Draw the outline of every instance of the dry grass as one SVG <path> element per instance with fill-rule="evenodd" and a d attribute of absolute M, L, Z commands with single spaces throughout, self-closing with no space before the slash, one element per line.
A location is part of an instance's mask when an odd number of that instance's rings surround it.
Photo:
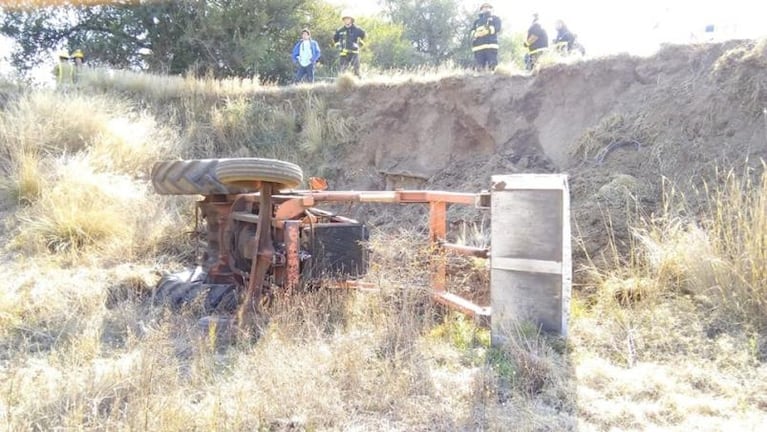
<path fill-rule="evenodd" d="M 640 148 L 653 145 L 658 133 L 646 121 L 643 116 L 633 116 L 629 119 L 621 114 L 611 114 L 601 119 L 597 126 L 589 129 L 579 138 L 569 150 L 571 156 L 581 158 L 585 160 L 592 159 L 596 162 L 601 164 L 608 154 L 618 146 L 629 146 L 633 148 Z"/>
<path fill-rule="evenodd" d="M 738 96 L 730 102 L 743 106 L 755 117 L 760 115 L 764 105 L 764 101 L 767 96 L 767 81 L 760 72 L 767 64 L 767 37 L 755 42 L 741 45 L 726 51 L 716 62 L 713 67 L 712 74 L 720 84 L 724 83 L 733 84 L 739 91 Z"/>
<path fill-rule="evenodd" d="M 83 76 L 82 87 L 110 92 L 114 91 L 140 95 L 151 101 L 163 101 L 193 97 L 207 99 L 216 99 L 240 96 L 262 91 L 270 87 L 259 83 L 257 78 L 251 79 L 234 78 L 221 80 L 209 77 L 201 78 L 151 74 L 121 70 L 101 69 L 90 69 Z"/>
<path fill-rule="evenodd" d="M 389 282 L 390 275 L 398 282 L 420 277 L 421 269 L 407 266 L 402 272 L 372 272 L 380 284 L 377 292 L 318 291 L 277 301 L 268 324 L 259 342 L 220 346 L 198 331 L 192 317 L 166 314 L 142 304 L 140 297 L 153 278 L 136 268 L 61 270 L 37 267 L 35 276 L 26 275 L 24 281 L 11 280 L 0 298 L 4 331 L 0 336 L 6 367 L 0 371 L 0 400 L 5 424 L 14 429 L 55 428 L 171 430 L 207 429 L 222 430 L 447 430 L 473 429 L 504 430 L 506 418 L 528 422 L 524 430 L 534 430 L 555 412 L 536 406 L 535 400 L 485 386 L 489 380 L 499 380 L 496 364 L 510 371 L 503 359 L 486 360 L 488 333 L 459 318 L 450 318 L 430 332 L 437 322 L 425 290 Z M 109 300 L 109 294 L 130 285 L 134 294 Z M 30 358 L 31 351 L 44 352 L 44 357 Z M 569 424 L 555 418 L 555 424 Z"/>
<path fill-rule="evenodd" d="M 138 184 L 126 176 L 95 172 L 91 162 L 86 158 L 61 159 L 54 166 L 56 175 L 45 179 L 40 197 L 17 213 L 17 228 L 12 233 L 16 236 L 10 246 L 29 254 L 49 253 L 70 258 L 87 255 L 96 255 L 102 259 L 120 261 L 124 260 L 135 261 L 162 249 L 163 237 L 167 236 L 177 222 L 170 217 L 172 213 L 152 196 L 146 185 Z"/>
<path fill-rule="evenodd" d="M 684 202 L 666 205 L 667 212 L 634 232 L 639 245 L 643 276 L 651 279 L 658 290 L 676 292 L 710 298 L 722 314 L 730 317 L 736 322 L 748 322 L 758 328 L 767 327 L 767 320 L 763 319 L 767 311 L 767 291 L 764 284 L 767 276 L 767 175 L 755 180 L 748 176 L 738 176 L 730 171 L 719 174 L 719 181 L 705 187 L 702 191 L 706 208 L 703 216 L 695 220 L 671 212 L 685 210 Z M 668 195 L 666 201 L 683 201 L 683 196 Z"/>
<path fill-rule="evenodd" d="M 629 259 L 616 260 L 612 270 L 591 268 L 592 288 L 588 297 L 577 299 L 574 306 L 573 347 L 578 386 L 579 425 L 584 429 L 645 430 L 649 427 L 667 430 L 691 430 L 752 429 L 767 419 L 767 406 L 762 398 L 767 355 L 764 282 L 767 278 L 765 254 L 766 175 L 759 182 L 727 172 L 720 175 L 720 181 L 702 191 L 705 209 L 693 219 L 684 197 L 672 190 L 667 193 L 664 213 L 634 226 L 632 249 Z"/>
<path fill-rule="evenodd" d="M 164 207 L 152 197 L 145 181 L 151 163 L 178 146 L 172 130 L 158 125 L 150 116 L 133 112 L 127 103 L 100 96 L 40 91 L 21 95 L 16 101 L 5 108 L 0 125 L 0 166 L 7 178 L 2 185 L 3 202 L 8 207 L 20 206 L 5 236 L 13 236 L 7 245 L 26 254 L 40 253 L 66 256 L 70 259 L 93 254 L 107 260 L 136 260 L 164 248 L 164 239 L 175 222 Z"/>
<path fill-rule="evenodd" d="M 343 92 L 347 92 L 361 85 L 398 85 L 410 83 L 428 83 L 435 82 L 452 77 L 463 77 L 472 75 L 478 73 L 470 69 L 468 69 L 451 62 L 446 62 L 438 66 L 428 65 L 405 69 L 370 70 L 364 71 L 364 80 L 359 80 L 350 73 L 340 75 L 336 80 L 336 85 L 339 91 Z M 497 72 L 511 75 L 519 72 L 512 64 L 506 64 Z"/>
<path fill-rule="evenodd" d="M 159 274 L 190 262 L 194 245 L 190 244 L 191 199 L 152 196 L 147 185 L 147 164 L 159 156 L 198 155 L 323 155 L 357 133 L 316 94 L 309 92 L 301 104 L 275 106 L 233 90 L 195 88 L 202 97 L 184 99 L 184 86 L 163 90 L 160 81 L 123 82 L 123 91 L 156 92 L 154 100 L 179 97 L 177 119 L 185 128 L 179 131 L 161 126 L 170 122 L 104 96 L 70 94 L 68 107 L 83 117 L 69 122 L 54 114 L 64 107 L 60 93 L 23 94 L 2 107 L 0 149 L 6 229 L 0 236 L 7 246 L 0 253 L 7 276 L 0 284 L 0 423 L 9 430 L 469 430 L 755 430 L 767 420 L 767 340 L 764 336 L 767 184 L 728 174 L 702 192 L 710 204 L 694 217 L 670 196 L 665 212 L 634 227 L 630 255 L 615 257 L 615 267 L 588 268 L 588 287 L 573 300 L 571 339 L 564 343 L 523 324 L 507 330 L 506 342 L 491 348 L 489 333 L 468 320 L 434 307 L 426 290 L 431 250 L 412 246 L 424 239 L 424 232 L 375 232 L 371 243 L 373 263 L 366 280 L 376 287 L 371 291 L 319 290 L 277 300 L 260 340 L 227 344 L 200 332 L 191 310 L 174 315 L 146 303 Z M 639 124 L 614 119 L 592 137 L 594 143 L 643 131 Z M 469 225 L 460 236 L 464 244 L 487 245 L 486 231 Z M 227 96 L 210 104 L 203 98 Z M 596 146 L 581 153 L 593 157 Z M 322 119 L 338 119 L 322 127 Z"/>

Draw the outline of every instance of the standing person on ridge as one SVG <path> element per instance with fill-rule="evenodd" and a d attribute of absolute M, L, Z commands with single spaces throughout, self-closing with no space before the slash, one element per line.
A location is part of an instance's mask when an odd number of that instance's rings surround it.
<path fill-rule="evenodd" d="M 525 62 L 527 70 L 532 70 L 537 62 L 539 57 L 548 49 L 548 37 L 546 32 L 538 22 L 539 18 L 538 14 L 536 12 L 533 16 L 533 21 L 527 32 L 527 37 L 524 43 L 524 46 L 529 49 L 525 56 Z"/>
<path fill-rule="evenodd" d="M 577 40 L 577 35 L 571 32 L 563 20 L 560 19 L 555 22 L 555 27 L 557 34 L 552 42 L 556 50 L 561 54 L 568 54 L 572 52 L 578 52 L 582 55 L 585 55 L 585 50 L 581 44 Z"/>
<path fill-rule="evenodd" d="M 292 60 L 297 66 L 297 70 L 295 78 L 295 83 L 299 83 L 303 81 L 313 83 L 314 79 L 315 65 L 321 54 L 319 44 L 311 38 L 311 32 L 307 29 L 303 29 L 301 33 L 301 39 L 295 45 L 292 51 Z"/>
<path fill-rule="evenodd" d="M 566 53 L 570 51 L 573 47 L 573 44 L 575 39 L 573 34 L 569 30 L 563 21 L 560 19 L 555 22 L 555 27 L 557 34 L 554 39 L 553 42 L 557 50 Z"/>
<path fill-rule="evenodd" d="M 74 83 L 74 65 L 69 62 L 70 56 L 68 52 L 63 50 L 58 53 L 58 58 L 59 62 L 54 67 L 53 73 L 55 77 L 57 86 L 59 88 L 64 88 L 70 86 Z"/>
<path fill-rule="evenodd" d="M 342 18 L 344 25 L 335 32 L 333 39 L 336 48 L 340 49 L 339 60 L 340 70 L 343 74 L 351 66 L 355 75 L 360 78 L 360 68 L 359 51 L 364 42 L 367 33 L 361 28 L 354 24 L 354 18 L 351 14 L 345 13 Z"/>
<path fill-rule="evenodd" d="M 498 62 L 498 35 L 501 30 L 501 19 L 494 15 L 492 4 L 484 3 L 480 6 L 480 12 L 479 16 L 474 22 L 471 29 L 472 49 L 475 59 L 477 69 L 482 70 L 494 70 Z"/>
<path fill-rule="evenodd" d="M 72 57 L 74 64 L 74 70 L 73 81 L 77 84 L 80 80 L 85 67 L 84 63 L 85 59 L 84 53 L 81 49 L 77 49 L 72 53 Z"/>

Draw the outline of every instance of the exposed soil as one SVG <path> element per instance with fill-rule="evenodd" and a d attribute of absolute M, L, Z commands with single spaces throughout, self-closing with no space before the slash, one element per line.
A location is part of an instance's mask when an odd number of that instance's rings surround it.
<path fill-rule="evenodd" d="M 530 76 L 510 76 L 502 74 L 449 77 L 437 81 L 400 84 L 367 84 L 333 96 L 331 104 L 360 120 L 360 139 L 347 147 L 337 162 L 340 174 L 331 186 L 336 189 L 368 189 L 419 188 L 476 191 L 488 188 L 492 174 L 565 172 L 569 173 L 574 219 L 590 253 L 606 245 L 605 211 L 627 209 L 627 198 L 636 198 L 638 213 L 651 214 L 661 202 L 663 182 L 685 190 L 713 177 L 717 168 L 753 166 L 757 175 L 762 168 L 759 161 L 767 156 L 767 42 L 731 41 L 723 44 L 668 46 L 649 59 L 624 55 L 571 64 L 556 64 L 545 67 Z M 620 241 L 626 221 L 613 221 Z"/>

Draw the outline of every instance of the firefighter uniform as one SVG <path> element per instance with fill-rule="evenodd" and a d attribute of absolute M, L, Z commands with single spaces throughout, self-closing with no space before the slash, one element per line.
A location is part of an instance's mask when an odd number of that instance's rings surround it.
<path fill-rule="evenodd" d="M 501 30 L 501 19 L 492 14 L 492 6 L 488 3 L 483 3 L 480 8 L 480 13 L 478 19 L 474 21 L 471 29 L 472 49 L 475 59 L 477 68 L 493 70 L 497 66 L 498 60 L 498 35 Z"/>
<path fill-rule="evenodd" d="M 354 24 L 354 19 L 351 15 L 347 14 L 342 17 L 344 21 L 344 25 L 335 32 L 333 40 L 336 47 L 340 50 L 339 59 L 341 72 L 345 72 L 351 66 L 356 77 L 360 77 L 360 70 L 359 51 L 364 42 L 366 36 L 366 32 L 362 28 L 358 27 Z"/>

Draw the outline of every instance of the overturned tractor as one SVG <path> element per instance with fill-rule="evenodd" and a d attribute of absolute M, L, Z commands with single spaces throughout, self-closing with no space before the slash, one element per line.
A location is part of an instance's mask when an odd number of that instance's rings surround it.
<path fill-rule="evenodd" d="M 487 258 L 490 250 L 453 245 L 445 242 L 447 205 L 451 203 L 487 206 L 489 195 L 428 191 L 382 191 L 360 192 L 326 191 L 323 180 L 311 178 L 307 190 L 296 189 L 303 181 L 302 169 L 291 163 L 271 159 L 242 158 L 225 159 L 164 161 L 156 163 L 152 171 L 152 182 L 157 193 L 171 195 L 203 195 L 197 204 L 200 215 L 205 222 L 205 247 L 196 270 L 164 277 L 158 286 L 155 295 L 156 301 L 176 306 L 195 300 L 200 301 L 207 312 L 231 312 L 238 309 L 238 319 L 246 321 L 258 314 L 259 309 L 278 292 L 291 293 L 304 287 L 326 284 L 345 285 L 364 276 L 368 269 L 367 230 L 364 224 L 316 207 L 323 203 L 365 202 L 429 204 L 430 213 L 429 238 L 435 248 L 433 263 L 429 270 L 435 301 L 487 319 L 490 308 L 479 306 L 446 291 L 446 252 L 452 250 L 458 253 Z"/>
<path fill-rule="evenodd" d="M 242 158 L 158 162 L 153 168 L 152 181 L 157 193 L 204 195 L 197 205 L 205 222 L 207 246 L 196 271 L 162 278 L 154 298 L 175 305 L 201 298 L 207 311 L 237 311 L 235 322 L 242 328 L 256 324 L 262 308 L 278 292 L 290 293 L 304 287 L 330 283 L 349 286 L 350 282 L 363 277 L 368 270 L 367 229 L 361 222 L 320 209 L 316 205 L 338 203 L 378 203 L 425 204 L 429 207 L 430 279 L 433 300 L 459 310 L 487 323 L 492 315 L 493 333 L 499 334 L 519 320 L 529 320 L 544 329 L 566 335 L 571 282 L 571 255 L 569 219 L 569 194 L 566 175 L 526 174 L 493 176 L 490 191 L 476 194 L 422 190 L 368 191 L 327 191 L 323 180 L 311 178 L 307 190 L 295 189 L 303 183 L 302 170 L 294 164 L 270 159 Z M 447 290 L 448 252 L 490 259 L 490 306 L 480 306 Z M 491 210 L 491 240 L 495 246 L 491 249 L 447 243 L 447 211 L 448 204 L 463 204 Z"/>
<path fill-rule="evenodd" d="M 247 158 L 237 159 L 184 160 L 159 162 L 153 167 L 152 180 L 156 192 L 162 194 L 186 194 L 203 195 L 203 199 L 196 204 L 205 223 L 205 247 L 198 267 L 194 271 L 168 276 L 162 279 L 156 290 L 155 300 L 177 306 L 197 299 L 201 300 L 206 311 L 232 311 L 239 305 L 249 304 L 249 309 L 256 310 L 261 304 L 270 300 L 278 289 L 291 292 L 308 284 L 318 284 L 324 281 L 345 281 L 359 278 L 366 273 L 368 263 L 365 243 L 369 238 L 364 224 L 304 204 L 303 195 L 291 190 L 301 184 L 303 177 L 300 167 L 287 162 L 266 159 Z"/>

